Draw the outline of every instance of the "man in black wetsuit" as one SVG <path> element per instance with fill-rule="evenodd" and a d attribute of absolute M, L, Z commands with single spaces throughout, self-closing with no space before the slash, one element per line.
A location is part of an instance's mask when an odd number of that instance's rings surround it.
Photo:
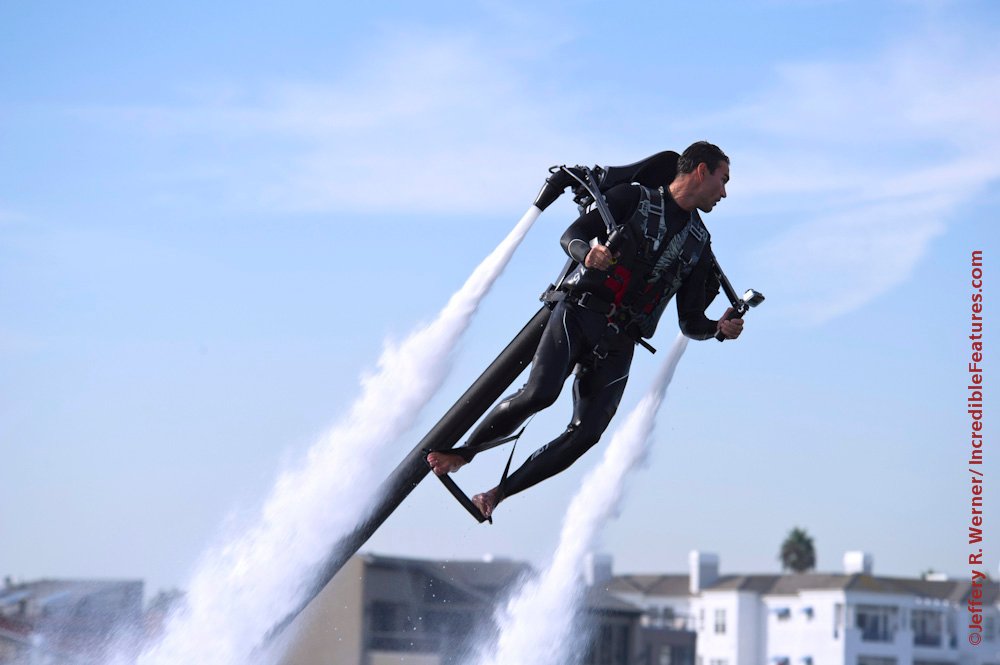
<path fill-rule="evenodd" d="M 468 448 L 509 435 L 531 415 L 555 402 L 567 377 L 578 367 L 574 388 L 574 412 L 570 424 L 561 435 L 538 450 L 500 485 L 471 499 L 487 518 L 500 501 L 566 469 L 599 440 L 615 413 L 624 391 L 637 340 L 651 337 L 668 302 L 676 297 L 680 328 L 687 337 L 703 341 L 719 333 L 732 340 L 742 333 L 743 319 L 708 320 L 704 312 L 720 288 L 712 265 L 709 235 L 697 211 L 709 213 L 726 194 L 730 159 L 715 145 L 702 141 L 688 147 L 679 158 L 675 179 L 656 190 L 633 184 L 615 186 L 604 196 L 620 232 L 610 243 L 608 230 L 598 210 L 591 210 L 574 221 L 562 236 L 561 245 L 578 266 L 563 283 L 533 360 L 528 381 L 518 392 L 504 399 L 484 418 L 465 444 Z M 457 451 L 429 453 L 427 461 L 438 476 L 462 467 L 473 455 Z"/>

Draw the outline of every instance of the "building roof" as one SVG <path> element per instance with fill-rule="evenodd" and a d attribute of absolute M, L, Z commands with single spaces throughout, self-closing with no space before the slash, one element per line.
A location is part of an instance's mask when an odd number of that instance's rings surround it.
<path fill-rule="evenodd" d="M 705 587 L 702 591 L 745 591 L 765 595 L 796 595 L 804 591 L 833 590 L 908 595 L 921 598 L 962 604 L 968 600 L 972 587 L 970 580 L 933 580 L 879 576 L 864 574 L 801 573 L 778 574 L 722 575 L 711 585 Z M 612 593 L 638 593 L 645 596 L 664 596 L 679 597 L 690 596 L 689 575 L 651 575 L 615 575 L 605 586 Z M 987 604 L 995 604 L 1000 597 L 1000 584 L 994 581 L 986 581 L 983 586 L 983 601 Z"/>
<path fill-rule="evenodd" d="M 585 593 L 584 603 L 587 608 L 594 611 L 615 613 L 618 614 L 633 614 L 637 615 L 642 614 L 643 609 L 634 604 L 621 599 L 608 592 L 608 590 L 602 587 L 588 587 Z"/>
<path fill-rule="evenodd" d="M 388 568 L 413 570 L 429 577 L 437 578 L 474 595 L 480 597 L 493 596 L 514 584 L 522 577 L 532 571 L 529 564 L 503 559 L 488 561 L 450 561 L 415 559 L 368 554 L 362 557 L 370 565 Z"/>
<path fill-rule="evenodd" d="M 132 599 L 138 598 L 140 605 L 143 591 L 143 582 L 139 580 L 95 580 L 44 579 L 23 583 L 8 583 L 0 589 L 0 608 L 9 608 L 16 606 L 20 603 L 30 601 L 33 606 L 39 608 L 47 608 L 77 603 L 95 594 L 112 592 L 122 594 Z M 10 616 L 10 609 L 6 613 Z"/>
<path fill-rule="evenodd" d="M 464 590 L 483 597 L 493 596 L 510 589 L 534 571 L 529 563 L 503 559 L 454 561 L 414 559 L 366 554 L 363 557 L 369 565 L 416 570 L 425 575 L 437 578 Z M 587 591 L 584 600 L 587 608 L 598 611 L 613 612 L 641 613 L 641 609 L 612 595 L 605 588 L 592 588 Z"/>
<path fill-rule="evenodd" d="M 690 596 L 690 580 L 688 575 L 640 575 L 622 575 L 611 578 L 605 585 L 608 590 L 615 593 L 639 593 L 645 595 L 668 596 Z"/>
<path fill-rule="evenodd" d="M 67 580 L 53 580 L 49 579 L 23 583 L 14 583 L 8 580 L 0 589 L 0 640 L 57 656 L 60 662 L 95 662 L 96 654 L 105 646 L 104 639 L 120 630 L 130 630 L 136 627 L 141 617 L 143 592 L 143 581 Z"/>
<path fill-rule="evenodd" d="M 959 603 L 965 602 L 971 590 L 971 582 L 966 580 L 928 580 L 916 578 L 902 578 L 856 574 L 838 574 L 809 573 L 805 574 L 725 576 L 707 590 L 747 590 L 769 595 L 792 595 L 811 590 L 836 590 L 918 596 L 922 598 Z M 996 582 L 988 581 L 984 586 L 984 599 L 988 604 L 996 601 L 1000 587 Z"/>

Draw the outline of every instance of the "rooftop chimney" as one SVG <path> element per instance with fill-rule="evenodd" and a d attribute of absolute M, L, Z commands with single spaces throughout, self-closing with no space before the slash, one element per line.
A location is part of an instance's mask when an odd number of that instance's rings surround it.
<path fill-rule="evenodd" d="M 589 586 L 603 585 L 612 578 L 612 569 L 613 559 L 611 555 L 607 554 L 591 553 L 587 554 L 585 563 L 584 578 L 585 583 Z"/>
<path fill-rule="evenodd" d="M 844 554 L 843 563 L 845 574 L 851 575 L 856 574 L 860 574 L 873 575 L 873 556 L 869 553 L 861 551 L 849 551 Z"/>
<path fill-rule="evenodd" d="M 692 594 L 696 594 L 703 590 L 715 584 L 719 577 L 719 558 L 717 554 L 692 550 L 689 554 L 689 587 Z"/>

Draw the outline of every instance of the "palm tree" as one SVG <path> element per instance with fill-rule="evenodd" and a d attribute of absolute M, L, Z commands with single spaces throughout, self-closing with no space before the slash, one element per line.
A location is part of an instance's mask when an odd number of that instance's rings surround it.
<path fill-rule="evenodd" d="M 816 558 L 813 540 L 805 530 L 795 527 L 788 535 L 781 546 L 779 557 L 784 570 L 790 570 L 797 573 L 802 573 L 815 568 Z"/>

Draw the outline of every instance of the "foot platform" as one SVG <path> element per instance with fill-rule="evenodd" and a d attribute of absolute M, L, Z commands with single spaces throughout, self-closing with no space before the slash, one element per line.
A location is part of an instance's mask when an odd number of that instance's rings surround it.
<path fill-rule="evenodd" d="M 474 456 L 479 453 L 512 441 L 516 442 L 524 432 L 523 426 L 515 435 L 489 441 L 473 446 L 465 446 L 444 450 L 435 451 L 428 449 L 423 449 L 424 458 L 432 452 L 442 452 L 458 455 L 467 462 L 471 461 Z M 486 517 L 450 476 L 449 474 L 436 476 L 451 494 L 479 523 L 488 522 L 492 524 L 492 517 Z M 499 485 L 502 486 L 508 474 L 514 451 L 513 446 Z"/>

